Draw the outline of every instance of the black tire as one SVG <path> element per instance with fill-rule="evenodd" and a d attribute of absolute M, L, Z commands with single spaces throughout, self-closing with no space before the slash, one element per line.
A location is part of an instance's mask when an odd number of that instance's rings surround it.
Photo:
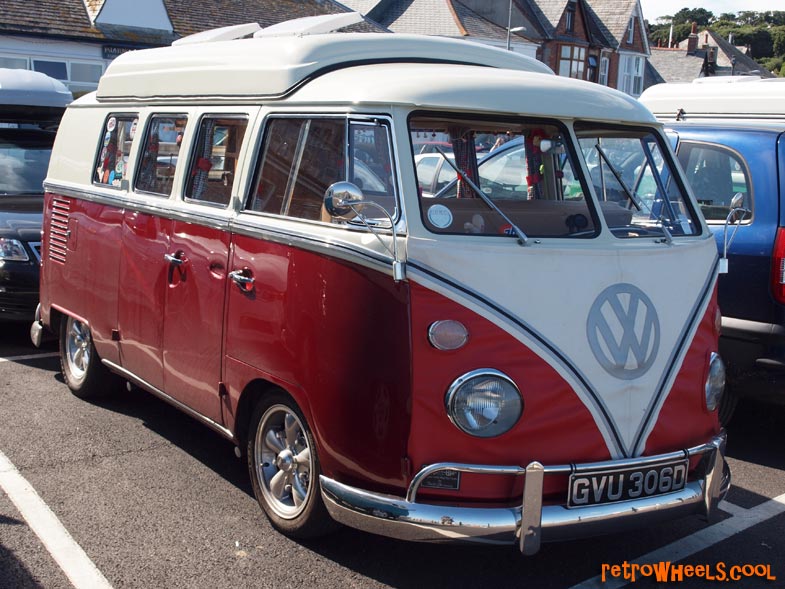
<path fill-rule="evenodd" d="M 112 392 L 117 388 L 119 380 L 102 364 L 93 344 L 90 330 L 88 326 L 82 322 L 69 316 L 62 316 L 60 323 L 60 335 L 59 340 L 61 369 L 65 382 L 76 397 L 86 399 L 103 396 Z"/>
<path fill-rule="evenodd" d="M 250 422 L 246 456 L 249 473 L 256 498 L 272 525 L 279 531 L 288 536 L 301 539 L 312 538 L 324 535 L 335 529 L 336 525 L 328 513 L 321 497 L 319 481 L 320 466 L 312 433 L 300 410 L 291 398 L 282 391 L 275 391 L 262 399 L 254 409 Z"/>

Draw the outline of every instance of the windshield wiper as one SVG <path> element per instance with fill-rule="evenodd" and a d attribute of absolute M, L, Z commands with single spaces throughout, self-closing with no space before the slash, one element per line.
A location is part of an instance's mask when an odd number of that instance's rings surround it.
<path fill-rule="evenodd" d="M 456 181 L 464 180 L 480 198 L 487 205 L 494 211 L 501 216 L 504 221 L 509 224 L 516 236 L 518 243 L 522 246 L 527 246 L 528 238 L 524 232 L 475 184 L 468 176 L 466 172 L 458 168 L 457 165 L 448 158 L 439 146 L 434 146 L 436 150 L 452 168 L 456 171 L 458 178 Z"/>
<path fill-rule="evenodd" d="M 643 203 L 638 200 L 631 190 L 627 186 L 616 167 L 611 163 L 607 155 L 598 142 L 595 147 L 599 155 L 606 164 L 622 188 L 630 202 L 634 205 L 638 212 L 642 211 Z M 673 236 L 665 224 L 661 215 L 659 219 L 660 224 L 659 227 L 665 236 L 663 241 L 670 244 L 673 240 Z"/>

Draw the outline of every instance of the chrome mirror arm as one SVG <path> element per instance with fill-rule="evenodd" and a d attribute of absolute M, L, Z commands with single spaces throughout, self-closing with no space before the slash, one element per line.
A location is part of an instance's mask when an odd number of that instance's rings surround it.
<path fill-rule="evenodd" d="M 348 206 L 359 218 L 364 225 L 376 238 L 387 251 L 392 255 L 393 261 L 392 265 L 394 282 L 399 282 L 405 279 L 405 265 L 403 261 L 398 258 L 397 238 L 397 234 L 392 216 L 385 208 L 375 201 L 355 200 L 344 200 L 338 199 L 337 206 Z M 374 228 L 367 221 L 365 217 L 356 207 L 362 207 L 364 206 L 372 206 L 381 211 L 389 220 L 392 233 L 392 250 L 384 243 Z"/>
<path fill-rule="evenodd" d="M 735 238 L 741 223 L 747 214 L 751 214 L 751 210 L 740 206 L 738 206 L 731 209 L 725 221 L 723 229 L 723 254 L 720 263 L 720 273 L 728 273 L 728 250 Z M 732 219 L 735 227 L 728 240 L 728 227 L 731 223 Z M 740 218 L 734 219 L 740 212 L 741 214 Z"/>
<path fill-rule="evenodd" d="M 347 181 L 341 181 L 333 184 L 326 190 L 324 200 L 324 207 L 331 216 L 341 219 L 345 219 L 349 213 L 353 213 L 391 255 L 393 259 L 392 265 L 394 282 L 399 282 L 405 279 L 406 275 L 404 261 L 398 258 L 397 234 L 393 217 L 383 206 L 376 202 L 364 200 L 362 192 L 355 184 Z M 392 233 L 392 249 L 382 240 L 375 227 L 371 225 L 365 215 L 357 209 L 370 205 L 380 210 L 389 222 Z"/>

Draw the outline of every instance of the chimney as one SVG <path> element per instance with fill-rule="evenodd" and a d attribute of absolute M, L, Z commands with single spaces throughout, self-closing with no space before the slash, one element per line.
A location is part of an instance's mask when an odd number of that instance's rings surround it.
<path fill-rule="evenodd" d="M 697 49 L 698 41 L 697 28 L 697 24 L 693 21 L 690 35 L 688 36 L 687 45 L 687 55 L 694 55 Z"/>

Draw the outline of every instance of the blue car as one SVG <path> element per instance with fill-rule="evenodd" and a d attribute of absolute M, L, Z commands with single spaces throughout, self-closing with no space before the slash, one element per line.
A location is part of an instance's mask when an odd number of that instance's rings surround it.
<path fill-rule="evenodd" d="M 665 124 L 687 179 L 716 238 L 719 256 L 727 255 L 727 271 L 719 279 L 719 300 L 722 316 L 720 351 L 728 367 L 729 388 L 725 396 L 729 400 L 720 418 L 727 421 L 739 396 L 750 395 L 785 398 L 785 208 L 781 204 L 785 194 L 785 83 L 775 80 L 718 78 L 691 84 L 663 84 L 647 90 L 641 99 Z"/>

